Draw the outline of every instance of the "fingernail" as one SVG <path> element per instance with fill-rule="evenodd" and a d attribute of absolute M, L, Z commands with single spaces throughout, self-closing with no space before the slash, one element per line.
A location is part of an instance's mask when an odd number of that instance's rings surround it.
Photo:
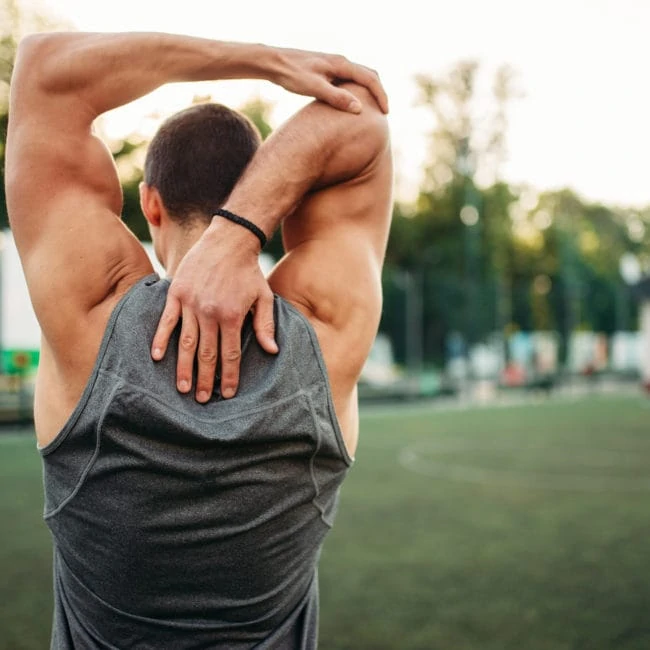
<path fill-rule="evenodd" d="M 153 358 L 157 360 L 159 360 L 162 356 L 162 350 L 159 348 L 154 348 L 152 354 Z"/>
<path fill-rule="evenodd" d="M 197 396 L 197 400 L 200 402 L 207 402 L 209 398 L 209 395 L 207 391 L 203 390 L 200 390 Z"/>
<path fill-rule="evenodd" d="M 190 388 L 190 384 L 187 380 L 183 380 L 179 382 L 178 388 L 180 392 L 188 392 Z"/>
<path fill-rule="evenodd" d="M 352 100 L 349 104 L 348 106 L 348 110 L 355 113 L 360 113 L 362 108 L 360 102 L 356 100 Z"/>
<path fill-rule="evenodd" d="M 222 396 L 227 399 L 231 398 L 235 395 L 235 391 L 232 387 L 227 387 L 222 390 Z"/>

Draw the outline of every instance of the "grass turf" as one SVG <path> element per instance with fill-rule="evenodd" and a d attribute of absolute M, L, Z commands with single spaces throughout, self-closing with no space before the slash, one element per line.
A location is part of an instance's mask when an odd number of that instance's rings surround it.
<path fill-rule="evenodd" d="M 642 398 L 599 396 L 573 402 L 553 401 L 504 409 L 441 410 L 437 408 L 366 409 L 362 417 L 362 436 L 356 463 L 343 488 L 338 519 L 324 549 L 321 564 L 321 650 L 647 650 L 650 646 L 650 404 Z M 0 649 L 5 650 L 40 650 L 48 646 L 51 605 L 50 538 L 42 521 L 40 462 L 31 436 L 0 436 L 0 515 L 3 526 L 0 549 Z"/>

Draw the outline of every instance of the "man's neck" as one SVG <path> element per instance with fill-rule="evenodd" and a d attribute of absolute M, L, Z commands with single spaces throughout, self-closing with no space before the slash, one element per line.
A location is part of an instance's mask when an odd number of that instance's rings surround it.
<path fill-rule="evenodd" d="M 190 249 L 199 239 L 207 227 L 207 225 L 198 225 L 190 228 L 187 227 L 177 226 L 168 243 L 164 263 L 167 277 L 172 278 L 183 258 Z"/>

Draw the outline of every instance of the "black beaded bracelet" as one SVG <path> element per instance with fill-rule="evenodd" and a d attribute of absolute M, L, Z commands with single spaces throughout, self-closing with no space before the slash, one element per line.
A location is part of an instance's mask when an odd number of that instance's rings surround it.
<path fill-rule="evenodd" d="M 264 248 L 267 242 L 267 238 L 263 231 L 256 225 L 250 221 L 228 210 L 219 207 L 213 215 L 223 217 L 247 229 L 257 236 L 261 244 L 261 248 Z"/>

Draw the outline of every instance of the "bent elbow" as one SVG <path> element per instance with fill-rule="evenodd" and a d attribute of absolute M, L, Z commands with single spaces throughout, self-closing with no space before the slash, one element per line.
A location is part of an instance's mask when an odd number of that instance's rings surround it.
<path fill-rule="evenodd" d="M 36 33 L 25 36 L 19 42 L 16 55 L 16 62 L 12 79 L 12 85 L 49 92 L 56 92 L 62 89 L 60 69 L 61 62 L 64 58 L 69 45 L 74 40 L 74 35 L 63 32 L 52 32 L 48 33 Z"/>
<path fill-rule="evenodd" d="M 35 33 L 23 37 L 19 42 L 16 53 L 14 72 L 12 79 L 12 83 L 39 83 L 42 79 L 44 64 L 47 59 L 50 47 L 49 42 L 52 38 L 50 34 Z"/>
<path fill-rule="evenodd" d="M 359 101 L 362 107 L 361 111 L 350 124 L 354 131 L 353 137 L 362 136 L 367 144 L 371 144 L 378 154 L 390 147 L 390 132 L 387 118 L 381 109 L 376 99 L 369 89 L 356 83 L 346 82 L 340 86 L 353 94 Z"/>

